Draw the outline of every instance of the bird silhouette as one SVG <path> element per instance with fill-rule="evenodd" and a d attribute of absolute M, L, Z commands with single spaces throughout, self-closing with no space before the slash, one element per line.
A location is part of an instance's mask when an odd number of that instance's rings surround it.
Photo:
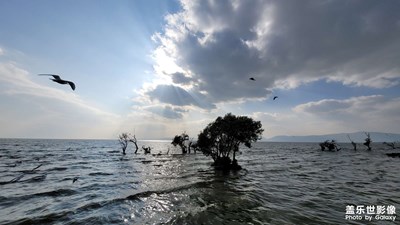
<path fill-rule="evenodd" d="M 278 96 L 274 96 L 273 99 L 274 100 L 278 98 Z"/>
<path fill-rule="evenodd" d="M 248 79 L 254 81 L 255 81 L 255 78 L 251 77 L 251 78 Z"/>
<path fill-rule="evenodd" d="M 74 177 L 73 180 L 73 182 L 71 183 L 75 183 L 78 179 L 78 177 Z"/>
<path fill-rule="evenodd" d="M 49 79 L 57 83 L 62 84 L 69 84 L 73 91 L 74 89 L 75 91 L 75 84 L 73 82 L 61 79 L 59 75 L 51 74 L 39 74 L 37 75 L 44 76 L 51 76 L 55 79 Z"/>

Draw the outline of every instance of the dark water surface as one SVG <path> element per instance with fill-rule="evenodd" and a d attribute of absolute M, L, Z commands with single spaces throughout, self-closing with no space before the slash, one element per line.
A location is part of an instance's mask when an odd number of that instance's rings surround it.
<path fill-rule="evenodd" d="M 346 205 L 394 205 L 399 212 L 400 202 L 400 158 L 390 158 L 384 153 L 393 152 L 383 145 L 375 144 L 372 151 L 361 150 L 354 152 L 349 145 L 343 144 L 344 149 L 338 152 L 321 152 L 316 143 L 255 143 L 252 149 L 241 149 L 243 153 L 237 157 L 244 169 L 235 173 L 224 174 L 213 170 L 211 166 L 212 160 L 200 154 L 179 155 L 179 150 L 175 149 L 166 142 L 140 142 L 139 146 L 144 144 L 153 147 L 153 153 L 164 153 L 160 155 L 133 154 L 133 149 L 127 149 L 127 155 L 122 155 L 118 141 L 92 140 L 24 140 L 0 139 L 0 224 L 227 224 L 231 225 L 238 224 L 399 224 L 400 218 L 395 221 L 353 221 L 345 220 Z M 73 184 L 74 177 L 79 179 Z"/>

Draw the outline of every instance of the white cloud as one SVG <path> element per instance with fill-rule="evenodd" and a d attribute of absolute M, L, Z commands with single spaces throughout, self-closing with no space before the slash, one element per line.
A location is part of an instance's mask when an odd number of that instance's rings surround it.
<path fill-rule="evenodd" d="M 388 98 L 381 95 L 372 95 L 368 96 L 362 96 L 339 100 L 340 99 L 326 99 L 314 102 L 311 102 L 299 105 L 293 108 L 294 112 L 314 119 L 322 122 L 320 126 L 325 126 L 324 121 L 327 122 L 342 126 L 342 131 L 348 130 L 357 131 L 367 130 L 371 131 L 398 132 L 398 125 L 400 122 L 398 115 L 400 114 L 400 98 Z"/>
<path fill-rule="evenodd" d="M 386 100 L 384 96 L 380 95 L 372 95 L 370 96 L 366 96 L 354 97 L 347 99 L 340 100 L 336 99 L 324 99 L 319 101 L 302 104 L 295 107 L 294 110 L 296 112 L 308 113 L 318 115 L 327 115 L 336 116 L 339 114 L 344 114 L 361 115 L 364 113 L 374 113 L 379 110 L 387 107 L 382 107 L 387 104 L 392 101 Z M 397 100 L 392 100 L 393 101 Z"/>
<path fill-rule="evenodd" d="M 318 101 L 301 104 L 294 107 L 290 110 L 282 110 L 278 112 L 254 112 L 247 115 L 261 122 L 265 131 L 263 132 L 264 137 L 272 137 L 278 135 L 307 135 L 324 134 L 348 132 L 367 131 L 389 132 L 398 133 L 400 120 L 399 116 L 400 112 L 400 98 L 390 98 L 380 95 L 352 97 L 347 99 L 325 99 Z"/>
<path fill-rule="evenodd" d="M 264 137 L 268 138 L 279 135 L 310 135 L 318 133 L 331 133 L 336 131 L 341 132 L 343 131 L 342 127 L 338 126 L 335 122 L 327 121 L 307 115 L 299 115 L 289 111 L 284 111 L 277 113 L 255 112 L 248 115 L 255 120 L 261 121 L 264 130 L 263 135 Z"/>

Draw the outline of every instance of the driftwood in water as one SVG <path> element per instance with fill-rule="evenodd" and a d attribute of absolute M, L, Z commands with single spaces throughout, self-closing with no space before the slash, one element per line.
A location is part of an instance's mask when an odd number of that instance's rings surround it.
<path fill-rule="evenodd" d="M 25 176 L 25 174 L 21 174 L 23 175 L 19 175 L 19 176 L 14 178 L 7 183 L 13 183 L 18 182 L 21 178 Z"/>
<path fill-rule="evenodd" d="M 31 170 L 30 172 L 33 172 L 34 171 L 43 165 L 44 164 L 40 164 L 40 165 Z"/>
<path fill-rule="evenodd" d="M 19 181 L 19 180 L 25 176 L 25 174 L 30 173 L 34 173 L 36 169 L 37 169 L 43 165 L 44 164 L 40 164 L 40 165 L 36 167 L 31 170 L 24 172 L 22 172 L 24 173 L 14 178 L 9 181 L 5 182 L 0 182 L 0 186 L 1 185 L 12 183 L 15 183 Z"/>
<path fill-rule="evenodd" d="M 150 146 L 146 147 L 143 145 L 142 148 L 143 149 L 145 154 L 147 154 L 151 153 L 151 147 Z"/>

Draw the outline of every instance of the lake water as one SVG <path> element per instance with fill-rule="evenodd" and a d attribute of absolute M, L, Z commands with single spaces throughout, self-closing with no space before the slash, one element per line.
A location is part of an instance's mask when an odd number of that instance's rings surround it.
<path fill-rule="evenodd" d="M 139 142 L 139 146 L 146 145 L 153 147 L 152 153 L 163 153 L 158 155 L 133 154 L 132 144 L 128 149 L 126 155 L 122 155 L 118 142 L 113 140 L 48 140 L 0 139 L 0 224 L 230 224 L 399 224 L 400 218 L 393 221 L 380 219 L 364 220 L 345 220 L 346 206 L 393 206 L 400 211 L 400 158 L 390 158 L 384 154 L 395 151 L 373 142 L 372 151 L 367 151 L 360 145 L 358 151 L 354 152 L 349 144 L 342 144 L 342 150 L 338 152 L 320 151 L 318 143 L 255 143 L 252 149 L 241 148 L 241 153 L 237 158 L 243 170 L 226 174 L 215 170 L 211 167 L 212 159 L 204 156 L 200 153 L 183 155 L 167 142 Z M 6 183 L 14 179 L 14 183 Z M 79 179 L 73 182 L 74 177 Z"/>

